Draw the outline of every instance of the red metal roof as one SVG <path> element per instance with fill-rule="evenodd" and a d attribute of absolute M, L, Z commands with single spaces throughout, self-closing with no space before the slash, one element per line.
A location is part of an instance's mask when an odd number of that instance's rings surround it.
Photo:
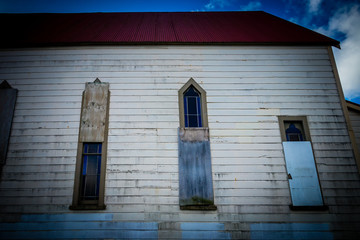
<path fill-rule="evenodd" d="M 281 45 L 285 44 L 296 45 L 326 45 L 338 46 L 340 42 L 272 15 L 261 11 L 253 12 L 187 12 L 159 13 L 155 12 L 147 13 L 86 13 L 64 14 L 0 14 L 1 30 L 0 46 L 5 47 L 30 46 L 57 45 L 102 44 L 272 44 Z"/>

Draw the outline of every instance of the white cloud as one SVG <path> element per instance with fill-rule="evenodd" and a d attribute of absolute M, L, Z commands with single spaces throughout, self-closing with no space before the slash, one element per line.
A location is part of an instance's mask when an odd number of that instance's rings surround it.
<path fill-rule="evenodd" d="M 217 8 L 223 8 L 232 4 L 229 2 L 232 0 L 210 0 L 210 2 L 205 5 L 205 9 L 208 10 L 213 10 Z"/>
<path fill-rule="evenodd" d="M 252 1 L 250 2 L 245 6 L 240 9 L 243 11 L 249 11 L 260 10 L 262 6 L 261 2 L 257 1 Z"/>
<path fill-rule="evenodd" d="M 294 23 L 310 28 L 316 27 L 312 25 L 313 21 L 317 19 L 324 11 L 321 7 L 323 0 L 309 0 L 303 1 L 287 0 L 283 0 L 285 5 L 285 10 L 287 13 L 291 12 L 295 12 L 295 13 L 289 20 Z"/>
<path fill-rule="evenodd" d="M 345 4 L 340 8 L 330 17 L 327 25 L 319 27 L 315 31 L 334 38 L 340 38 L 341 42 L 341 50 L 334 48 L 334 53 L 341 82 L 345 97 L 350 100 L 357 98 L 360 99 L 360 29 L 359 25 L 360 21 L 360 3 L 348 3 L 350 4 Z M 317 3 L 319 8 L 321 1 L 319 3 L 314 1 L 313 10 L 315 11 Z M 314 13 L 308 15 L 316 16 L 316 14 Z"/>
<path fill-rule="evenodd" d="M 290 15 L 287 19 L 292 22 L 296 24 L 310 28 L 311 28 L 311 24 L 314 18 L 318 14 L 317 9 L 318 11 L 322 0 L 305 0 L 301 1 L 295 0 L 283 0 L 284 5 L 286 14 Z"/>
<path fill-rule="evenodd" d="M 340 10 L 330 19 L 329 24 L 327 31 L 328 33 L 335 32 L 339 32 L 345 35 L 345 39 L 341 43 L 341 50 L 335 50 L 334 52 L 341 81 L 345 96 L 349 99 L 355 98 L 360 96 L 360 28 L 357 26 L 360 22 L 360 5 L 355 5 L 351 7 L 346 7 Z"/>
<path fill-rule="evenodd" d="M 209 2 L 209 3 L 205 5 L 205 9 L 208 10 L 213 10 L 215 7 L 213 3 Z"/>
<path fill-rule="evenodd" d="M 308 7 L 308 11 L 311 13 L 316 13 L 318 11 L 321 4 L 322 0 L 309 0 Z"/>
<path fill-rule="evenodd" d="M 238 5 L 239 3 L 239 1 L 233 0 L 209 0 L 209 2 L 208 3 L 204 5 L 204 9 L 202 10 L 209 11 L 213 11 L 218 9 L 219 10 L 223 10 L 228 7 L 234 7 L 234 5 Z M 251 1 L 246 5 L 242 7 L 240 7 L 240 10 L 245 11 L 249 11 L 260 10 L 260 9 L 262 6 L 261 2 L 258 0 L 254 0 L 252 1 Z"/>

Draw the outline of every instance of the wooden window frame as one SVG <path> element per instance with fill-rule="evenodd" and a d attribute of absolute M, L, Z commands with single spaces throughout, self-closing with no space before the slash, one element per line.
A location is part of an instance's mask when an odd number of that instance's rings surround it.
<path fill-rule="evenodd" d="M 192 78 L 190 78 L 187 83 L 184 84 L 182 88 L 178 91 L 179 110 L 179 114 L 180 128 L 185 128 L 185 121 L 184 100 L 184 94 L 189 87 L 192 86 L 200 93 L 201 105 L 201 113 L 202 127 L 199 128 L 208 128 L 207 104 L 206 97 L 206 91 Z"/>
<path fill-rule="evenodd" d="M 84 190 L 84 183 L 83 178 L 84 174 L 84 162 L 85 156 L 100 156 L 100 177 L 102 168 L 101 164 L 103 159 L 102 158 L 102 143 L 88 142 L 84 142 L 83 145 L 82 158 L 81 167 L 81 171 L 80 186 L 80 191 L 83 192 Z M 87 144 L 101 144 L 101 152 L 99 153 L 85 153 L 84 148 L 84 146 Z M 88 200 L 80 199 L 79 202 L 79 203 L 84 205 L 91 204 L 97 204 L 98 200 L 99 199 Z M 85 196 L 81 196 L 84 194 L 80 194 L 80 198 L 84 197 L 87 197 Z M 100 192 L 100 183 L 101 182 L 97 183 L 99 186 L 99 190 Z M 89 165 L 89 163 L 87 163 L 87 168 Z M 99 198 L 99 192 L 98 194 L 97 198 Z M 86 175 L 88 175 L 87 173 Z"/>
<path fill-rule="evenodd" d="M 280 116 L 278 117 L 279 121 L 279 125 L 280 129 L 282 143 L 288 141 L 286 137 L 285 121 L 286 122 L 290 122 L 292 121 L 297 122 L 301 122 L 304 132 L 304 137 L 303 135 L 304 140 L 302 141 L 310 141 L 311 143 L 311 138 L 309 129 L 308 124 L 307 117 L 305 116 Z"/>
<path fill-rule="evenodd" d="M 99 192 L 99 196 L 98 200 L 81 200 L 80 196 L 81 186 L 81 174 L 83 162 L 83 143 L 79 143 L 78 151 L 77 155 L 76 170 L 74 186 L 73 200 L 73 204 L 69 208 L 72 210 L 102 210 L 106 208 L 104 201 L 105 184 L 106 162 L 106 151 L 107 147 L 105 142 L 102 142 L 101 165 L 100 175 Z"/>

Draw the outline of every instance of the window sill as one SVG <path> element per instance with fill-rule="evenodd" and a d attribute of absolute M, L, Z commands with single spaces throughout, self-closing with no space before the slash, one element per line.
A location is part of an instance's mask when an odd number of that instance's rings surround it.
<path fill-rule="evenodd" d="M 68 209 L 73 210 L 104 210 L 106 209 L 106 205 L 99 206 L 97 205 L 80 205 L 72 206 L 74 205 L 68 207 L 70 208 Z"/>
<path fill-rule="evenodd" d="M 289 208 L 294 211 L 327 211 L 329 209 L 328 206 L 325 205 L 321 206 L 297 206 L 289 205 Z"/>
<path fill-rule="evenodd" d="M 217 210 L 217 206 L 215 205 L 187 205 L 185 206 L 180 206 L 180 210 L 196 210 L 209 211 L 213 211 Z"/>
<path fill-rule="evenodd" d="M 198 141 L 209 141 L 209 128 L 179 128 L 179 137 L 181 141 L 187 141 L 191 142 Z"/>

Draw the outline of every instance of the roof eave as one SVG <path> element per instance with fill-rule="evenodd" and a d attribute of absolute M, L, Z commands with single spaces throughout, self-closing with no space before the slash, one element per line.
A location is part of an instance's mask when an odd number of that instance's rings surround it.
<path fill-rule="evenodd" d="M 155 42 L 151 41 L 145 42 L 136 42 L 131 42 L 59 42 L 27 43 L 10 43 L 0 44 L 0 48 L 4 49 L 15 48 L 31 48 L 54 47 L 66 47 L 89 46 L 121 46 L 125 45 L 129 46 L 148 45 L 196 45 L 219 46 L 326 46 L 324 47 L 333 46 L 341 49 L 340 43 L 336 41 L 332 42 Z"/>

